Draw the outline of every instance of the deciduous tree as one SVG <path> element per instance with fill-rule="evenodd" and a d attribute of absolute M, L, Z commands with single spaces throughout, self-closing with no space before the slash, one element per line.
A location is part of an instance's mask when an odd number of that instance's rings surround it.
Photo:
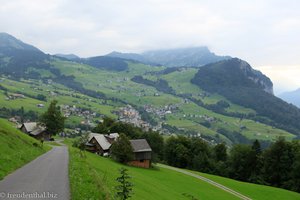
<path fill-rule="evenodd" d="M 128 161 L 132 160 L 133 156 L 133 149 L 130 142 L 128 138 L 125 134 L 121 133 L 119 137 L 117 139 L 112 145 L 111 150 L 111 154 L 113 158 L 114 159 L 119 162 L 124 163 L 128 162 Z"/>
<path fill-rule="evenodd" d="M 58 105 L 57 107 L 57 100 L 53 100 L 50 104 L 47 111 L 41 116 L 40 123 L 43 124 L 46 128 L 49 134 L 55 135 L 62 131 L 63 131 L 64 127 L 65 118 L 62 114 Z"/>

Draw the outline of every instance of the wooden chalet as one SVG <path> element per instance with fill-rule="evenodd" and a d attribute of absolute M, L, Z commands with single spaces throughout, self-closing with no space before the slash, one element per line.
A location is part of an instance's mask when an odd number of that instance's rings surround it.
<path fill-rule="evenodd" d="M 152 150 L 148 143 L 146 139 L 138 139 L 134 140 L 130 140 L 131 145 L 133 149 L 134 155 L 134 157 L 132 161 L 128 162 L 129 165 L 146 168 L 149 168 L 151 165 L 151 158 Z"/>
<path fill-rule="evenodd" d="M 28 123 L 23 123 L 20 128 L 20 130 L 26 134 L 35 138 L 39 140 L 50 140 L 51 136 L 48 132 L 47 134 L 46 128 L 42 126 L 41 126 L 36 122 L 30 122 Z"/>
<path fill-rule="evenodd" d="M 89 139 L 87 143 L 86 144 L 86 150 L 98 154 L 102 156 L 108 156 L 110 152 L 110 148 L 112 144 L 119 136 L 119 134 L 117 133 L 113 133 L 106 135 L 96 133 L 92 133 L 89 135 Z"/>

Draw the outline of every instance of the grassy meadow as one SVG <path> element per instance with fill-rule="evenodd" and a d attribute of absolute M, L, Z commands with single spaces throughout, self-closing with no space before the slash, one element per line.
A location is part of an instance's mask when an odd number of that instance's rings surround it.
<path fill-rule="evenodd" d="M 298 193 L 283 189 L 263 185 L 259 185 L 251 183 L 247 183 L 218 176 L 202 173 L 193 171 L 193 173 L 198 174 L 202 176 L 210 179 L 221 184 L 245 195 L 253 199 L 262 200 L 270 200 L 268 199 L 277 200 L 284 200 L 282 199 L 295 200 L 300 199 L 300 194 Z"/>
<path fill-rule="evenodd" d="M 132 178 L 133 188 L 133 195 L 131 199 L 155 200 L 160 199 L 195 199 L 213 200 L 220 199 L 224 200 L 239 199 L 239 198 L 205 182 L 184 174 L 168 169 L 162 168 L 158 165 L 150 169 L 146 169 L 128 166 L 120 164 L 108 158 L 101 157 L 97 155 L 85 152 L 85 157 L 81 157 L 81 153 L 78 149 L 71 147 L 71 140 L 68 140 L 70 159 L 69 172 L 70 170 L 71 195 L 73 200 L 88 199 L 113 199 L 115 192 L 114 187 L 118 184 L 115 180 L 119 175 L 118 169 L 124 167 L 128 169 L 128 172 Z M 192 172 L 202 175 L 241 193 L 253 199 L 262 200 L 266 200 L 271 198 L 276 200 L 283 199 L 295 200 L 300 198 L 300 194 L 277 188 L 241 182 L 230 179 L 197 172 Z"/>
<path fill-rule="evenodd" d="M 0 180 L 4 178 L 4 177 L 18 168 L 29 162 L 50 149 L 50 147 L 46 145 L 40 146 L 40 142 L 25 134 L 14 127 L 14 124 L 7 122 L 7 120 L 0 118 L 0 176 Z"/>
<path fill-rule="evenodd" d="M 71 188 L 71 196 L 73 200 L 90 199 L 113 199 L 115 192 L 114 187 L 118 184 L 115 180 L 119 175 L 118 169 L 124 167 L 128 169 L 134 185 L 133 190 L 134 193 L 131 199 L 136 200 L 141 199 L 146 200 L 169 199 L 189 199 L 183 194 L 191 195 L 200 199 L 214 200 L 215 199 L 238 199 L 238 198 L 228 193 L 209 184 L 191 177 L 170 170 L 159 168 L 145 169 L 127 166 L 114 162 L 108 158 L 104 158 L 87 152 L 85 153 L 86 157 L 82 158 L 80 155 L 79 150 L 71 147 L 70 149 L 70 161 L 69 172 Z"/>

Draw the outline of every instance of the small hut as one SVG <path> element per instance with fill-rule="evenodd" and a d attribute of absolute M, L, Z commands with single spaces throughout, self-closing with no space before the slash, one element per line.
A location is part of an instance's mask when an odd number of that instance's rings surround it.
<path fill-rule="evenodd" d="M 138 139 L 134 140 L 130 140 L 131 145 L 133 149 L 134 155 L 134 156 L 133 160 L 128 163 L 130 165 L 139 167 L 148 168 L 151 166 L 151 158 L 152 150 L 148 143 L 146 139 Z"/>

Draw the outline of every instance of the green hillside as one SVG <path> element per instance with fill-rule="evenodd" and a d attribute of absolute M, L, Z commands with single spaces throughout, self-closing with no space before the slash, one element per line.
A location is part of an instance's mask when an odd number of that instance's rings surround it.
<path fill-rule="evenodd" d="M 264 140 L 271 140 L 275 139 L 279 136 L 284 136 L 290 139 L 295 136 L 285 131 L 261 124 L 251 120 L 245 120 L 241 121 L 240 118 L 226 116 L 207 109 L 192 102 L 184 103 L 184 98 L 178 95 L 192 95 L 194 98 L 202 101 L 206 104 L 214 104 L 221 100 L 226 100 L 223 96 L 213 94 L 200 97 L 204 92 L 195 85 L 191 84 L 190 81 L 197 71 L 193 68 L 178 72 L 177 71 L 164 75 L 157 75 L 158 72 L 165 69 L 164 67 L 152 67 L 141 64 L 129 63 L 127 71 L 111 71 L 99 70 L 87 65 L 73 64 L 66 62 L 57 61 L 55 65 L 64 74 L 69 76 L 74 74 L 75 80 L 83 84 L 85 88 L 103 92 L 107 97 L 116 98 L 133 105 L 142 106 L 150 104 L 157 108 L 161 108 L 167 105 L 176 104 L 179 109 L 164 118 L 159 117 L 154 114 L 151 116 L 157 121 L 164 122 L 170 125 L 175 126 L 180 129 L 183 128 L 188 131 L 192 131 L 213 137 L 218 134 L 217 130 L 221 128 L 225 128 L 229 130 L 238 132 L 250 139 L 256 138 Z M 136 83 L 130 80 L 133 76 L 147 74 L 143 76 L 150 80 L 156 80 L 160 78 L 166 80 L 173 89 L 175 89 L 176 94 L 171 94 L 160 92 L 156 87 Z M 229 112 L 235 112 L 245 114 L 254 113 L 256 111 L 230 103 L 230 106 L 225 110 Z M 194 115 L 206 115 L 210 117 L 216 117 L 215 121 L 211 123 L 211 127 L 207 128 L 201 124 L 202 120 Z M 220 133 L 218 137 L 225 138 Z M 244 125 L 246 129 L 240 130 Z M 159 96 L 153 96 L 158 92 Z"/>
<path fill-rule="evenodd" d="M 32 160 L 38 156 L 46 152 L 50 148 L 47 146 L 40 147 L 40 142 L 36 140 L 31 137 L 26 135 L 14 127 L 14 124 L 7 122 L 7 120 L 0 118 L 0 164 L 1 162 L 0 169 L 0 179 L 2 179 L 8 174 Z"/>
<path fill-rule="evenodd" d="M 79 150 L 71 147 L 70 150 L 70 176 L 72 199 L 111 199 L 114 194 L 114 187 L 118 183 L 114 180 L 119 176 L 118 171 L 119 167 L 124 167 L 128 169 L 129 173 L 132 177 L 132 181 L 134 185 L 133 189 L 134 193 L 132 199 L 143 199 L 147 200 L 166 199 L 191 199 L 192 196 L 195 199 L 215 200 L 216 199 L 239 199 L 239 198 L 205 182 L 192 177 L 169 169 L 165 169 L 158 166 L 152 169 L 145 169 L 127 166 L 115 162 L 108 158 L 104 158 L 87 152 L 85 153 L 86 157 L 84 158 L 80 157 Z M 283 199 L 300 199 L 300 194 L 281 189 L 270 187 L 246 183 L 211 175 L 201 173 L 201 175 L 211 179 L 218 183 L 222 184 L 251 198 L 259 200 L 265 200 L 270 199 L 270 194 L 272 194 L 272 199 L 280 200 Z"/>
<path fill-rule="evenodd" d="M 170 105 L 178 107 L 169 114 L 160 116 L 155 113 L 148 113 L 152 120 L 171 126 L 174 126 L 177 130 L 172 129 L 172 133 L 185 134 L 199 134 L 210 139 L 226 141 L 229 144 L 244 141 L 243 137 L 250 139 L 257 139 L 269 141 L 274 140 L 279 136 L 283 136 L 290 140 L 296 136 L 282 130 L 251 120 L 244 119 L 242 120 L 237 116 L 224 115 L 216 112 L 208 106 L 215 105 L 220 101 L 226 101 L 230 105 L 223 111 L 229 113 L 236 113 L 241 115 L 255 113 L 255 111 L 232 103 L 224 97 L 214 94 L 209 94 L 190 82 L 198 70 L 190 68 L 163 74 L 160 72 L 166 69 L 165 67 L 155 67 L 136 63 L 128 62 L 128 69 L 125 71 L 116 71 L 97 69 L 88 65 L 55 59 L 52 63 L 53 68 L 59 70 L 63 76 L 74 77 L 74 81 L 81 84 L 84 89 L 97 92 L 101 92 L 104 96 L 99 99 L 89 93 L 84 94 L 85 91 L 78 91 L 76 87 L 71 88 L 63 83 L 55 83 L 55 75 L 51 72 L 46 70 L 36 70 L 44 78 L 41 80 L 29 79 L 13 80 L 6 76 L 2 76 L 1 86 L 7 89 L 8 95 L 14 93 L 21 93 L 25 95 L 25 99 L 6 100 L 5 91 L 0 89 L 0 99 L 1 105 L 11 109 L 20 109 L 21 104 L 27 112 L 31 110 L 40 114 L 45 111 L 47 106 L 52 99 L 58 99 L 60 105 L 66 105 L 75 106 L 97 112 L 99 116 L 104 115 L 117 118 L 116 111 L 128 104 L 136 106 L 143 109 L 143 105 L 149 105 L 158 110 Z M 130 79 L 138 75 L 142 75 L 145 79 L 156 81 L 159 79 L 165 80 L 175 93 L 166 93 L 159 91 L 156 87 L 134 82 Z M 75 127 L 86 118 L 78 116 L 70 116 L 67 120 L 67 124 L 70 128 Z M 37 99 L 38 94 L 45 95 L 47 102 L 42 101 Z M 96 123 L 101 117 L 93 117 L 92 122 Z M 45 108 L 38 108 L 37 104 L 45 104 Z M 220 131 L 222 128 L 228 131 L 227 135 Z M 198 105 L 196 101 L 201 101 L 205 105 Z M 186 97 L 192 98 L 192 100 L 185 101 Z M 206 118 L 214 119 L 208 123 Z M 54 80 L 48 84 L 48 79 Z M 232 138 L 238 135 L 237 139 L 233 140 Z M 52 75 L 48 76 L 50 72 Z"/>
<path fill-rule="evenodd" d="M 273 141 L 280 136 L 285 137 L 289 140 L 295 138 L 299 127 L 298 118 L 300 112 L 291 106 L 280 101 L 265 94 L 260 91 L 256 93 L 235 91 L 233 96 L 213 90 L 201 85 L 199 81 L 209 81 L 220 80 L 226 87 L 228 82 L 235 85 L 239 82 L 252 86 L 257 77 L 263 77 L 262 81 L 267 83 L 268 88 L 272 89 L 272 83 L 257 70 L 251 80 L 241 75 L 238 70 L 229 70 L 223 69 L 215 78 L 208 75 L 203 78 L 202 70 L 210 67 L 193 68 L 189 67 L 168 68 L 163 66 L 155 66 L 143 64 L 136 61 L 113 57 L 99 56 L 86 59 L 82 58 L 71 61 L 66 59 L 44 54 L 36 48 L 26 44 L 7 34 L 1 34 L 4 46 L 0 46 L 0 69 L 1 73 L 0 80 L 0 117 L 6 118 L 23 115 L 25 119 L 34 120 L 45 110 L 51 100 L 56 99 L 62 107 L 68 107 L 69 115 L 66 121 L 67 128 L 73 129 L 79 127 L 85 129 L 97 124 L 105 115 L 117 119 L 121 108 L 131 104 L 141 116 L 142 120 L 151 124 L 151 128 L 162 132 L 168 135 L 175 134 L 182 134 L 192 136 L 199 136 L 213 143 L 218 143 L 224 141 L 229 145 L 236 143 L 249 143 L 254 139 L 259 139 L 268 142 Z M 15 93 L 25 95 L 25 98 L 11 98 Z M 229 63 L 236 58 L 218 63 L 213 69 L 220 67 L 223 62 Z M 167 51 L 166 56 L 172 55 L 178 51 Z M 254 70 L 249 66 L 246 74 L 251 74 Z M 245 98 L 253 104 L 245 103 L 241 104 L 239 100 L 245 102 Z M 258 101 L 261 96 L 264 100 L 270 99 L 273 101 Z M 180 49 L 191 56 L 188 49 Z M 76 108 L 77 112 L 71 112 L 69 108 Z M 234 77 L 228 72 L 236 72 Z M 265 87 L 261 85 L 257 88 L 261 90 Z M 284 116 L 280 113 L 285 109 Z M 83 112 L 91 113 L 84 116 Z M 205 52 L 209 51 L 204 47 Z M 267 104 L 273 106 L 263 106 Z"/>
<path fill-rule="evenodd" d="M 192 172 L 200 175 L 210 179 L 221 184 L 245 195 L 253 199 L 257 199 L 257 200 L 261 199 L 266 200 L 272 199 L 276 200 L 289 199 L 298 199 L 300 198 L 300 194 L 295 192 L 290 191 L 279 188 L 272 187 L 250 183 L 247 183 L 234 180 L 218 176 L 196 172 Z"/>
<path fill-rule="evenodd" d="M 239 105 L 250 108 L 256 111 L 257 115 L 249 118 L 286 130 L 295 134 L 299 134 L 300 127 L 299 123 L 300 115 L 300 111 L 297 107 L 287 103 L 279 98 L 275 97 L 272 93 L 272 83 L 269 78 L 264 75 L 260 72 L 252 69 L 250 65 L 246 62 L 236 58 L 207 65 L 199 69 L 192 81 L 195 84 L 209 92 L 217 93 L 225 97 L 231 101 Z"/>

